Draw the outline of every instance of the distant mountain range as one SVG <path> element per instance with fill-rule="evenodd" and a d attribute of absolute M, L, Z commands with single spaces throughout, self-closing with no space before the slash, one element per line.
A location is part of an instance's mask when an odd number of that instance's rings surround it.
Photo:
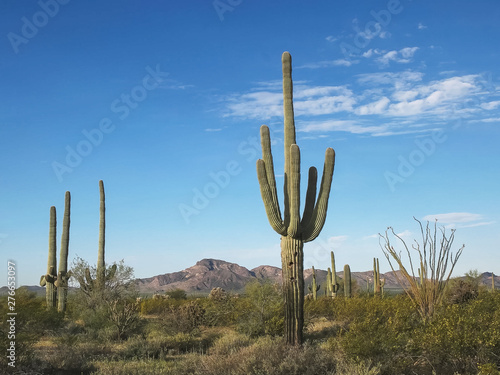
<path fill-rule="evenodd" d="M 175 289 L 182 289 L 188 293 L 205 294 L 217 286 L 229 291 L 239 292 L 243 290 L 246 284 L 254 280 L 263 280 L 267 279 L 273 282 L 281 282 L 281 268 L 263 265 L 250 270 L 237 264 L 215 259 L 203 259 L 193 266 L 181 271 L 159 275 L 147 278 L 136 279 L 140 293 L 148 293 L 163 292 Z M 368 282 L 373 289 L 373 271 L 351 272 L 352 280 L 357 282 L 358 288 L 366 290 Z M 391 271 L 380 275 L 385 281 L 385 289 L 401 289 L 396 277 Z M 327 271 L 316 269 L 317 282 L 321 285 L 320 294 L 325 292 Z M 486 272 L 480 275 L 482 284 L 491 285 L 491 273 Z M 304 276 L 306 288 L 312 281 L 312 269 L 305 269 Z M 44 288 L 37 286 L 28 286 L 28 290 L 43 294 Z M 5 295 L 8 291 L 7 287 L 1 287 L 0 295 Z M 495 284 L 500 288 L 500 276 L 495 276 Z M 343 272 L 337 272 L 338 277 L 343 278 Z"/>

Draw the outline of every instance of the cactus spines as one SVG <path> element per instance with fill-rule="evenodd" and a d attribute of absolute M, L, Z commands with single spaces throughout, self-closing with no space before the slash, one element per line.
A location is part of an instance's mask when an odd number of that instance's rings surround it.
<path fill-rule="evenodd" d="M 316 272 L 315 271 L 314 266 L 312 266 L 312 284 L 308 287 L 313 296 L 313 300 L 317 300 L 317 292 L 319 291 L 320 287 L 321 286 L 317 284 L 316 276 Z"/>
<path fill-rule="evenodd" d="M 336 297 L 338 292 L 340 288 L 340 286 L 337 279 L 335 261 L 334 254 L 332 250 L 331 252 L 331 264 L 332 268 L 331 277 L 331 295 L 334 299 Z"/>
<path fill-rule="evenodd" d="M 309 178 L 305 205 L 302 218 L 300 216 L 300 151 L 296 143 L 293 107 L 293 86 L 291 72 L 291 55 L 285 51 L 282 56 L 284 112 L 284 145 L 285 163 L 284 186 L 284 213 L 282 217 L 278 200 L 271 147 L 269 128 L 263 124 L 260 130 L 263 157 L 257 161 L 257 174 L 261 193 L 268 219 L 271 226 L 281 236 L 281 250 L 283 281 L 283 291 L 285 306 L 285 335 L 287 343 L 298 345 L 302 343 L 303 320 L 304 283 L 303 274 L 303 244 L 313 240 L 318 236 L 325 222 L 334 166 L 335 153 L 331 147 L 326 150 L 324 169 L 319 192 L 316 200 L 317 169 L 312 166 L 309 170 Z"/>
<path fill-rule="evenodd" d="M 103 181 L 101 180 L 99 181 L 100 201 L 100 211 L 99 234 L 98 250 L 97 271 L 97 277 L 96 275 L 97 286 L 100 290 L 104 289 L 105 283 L 105 195 Z"/>
<path fill-rule="evenodd" d="M 68 190 L 65 195 L 65 207 L 63 219 L 63 224 L 61 242 L 59 265 L 59 270 L 56 282 L 55 284 L 57 288 L 58 300 L 58 312 L 65 312 L 66 306 L 68 287 L 68 282 L 72 272 L 68 270 L 69 235 L 70 225 L 70 212 L 71 198 L 70 193 Z"/>
<path fill-rule="evenodd" d="M 344 267 L 344 293 L 346 298 L 350 298 L 352 294 L 351 291 L 351 274 L 350 267 L 347 263 Z"/>
<path fill-rule="evenodd" d="M 57 278 L 56 251 L 56 229 L 57 225 L 56 214 L 56 210 L 55 206 L 50 206 L 49 231 L 48 256 L 47 269 L 47 273 L 41 277 L 40 281 L 40 285 L 46 287 L 46 297 L 47 309 L 51 309 L 56 307 L 57 297 L 55 282 Z"/>

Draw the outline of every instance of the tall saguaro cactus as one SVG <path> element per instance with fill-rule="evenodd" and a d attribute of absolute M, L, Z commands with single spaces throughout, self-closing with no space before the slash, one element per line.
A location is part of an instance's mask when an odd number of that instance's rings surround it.
<path fill-rule="evenodd" d="M 298 345 L 302 344 L 304 292 L 303 263 L 303 244 L 313 240 L 318 236 L 325 222 L 334 166 L 335 153 L 331 147 L 326 150 L 324 169 L 319 192 L 316 200 L 317 180 L 317 171 L 315 167 L 309 168 L 309 177 L 304 210 L 301 218 L 300 211 L 300 150 L 296 143 L 293 107 L 293 92 L 291 72 L 291 55 L 285 51 L 282 56 L 284 111 L 284 150 L 285 162 L 284 185 L 284 213 L 282 217 L 278 200 L 274 170 L 269 128 L 263 124 L 260 130 L 263 158 L 257 161 L 257 172 L 260 189 L 267 216 L 272 228 L 281 236 L 281 252 L 283 289 L 285 312 L 285 334 L 287 343 Z"/>
<path fill-rule="evenodd" d="M 64 212 L 62 233 L 58 275 L 55 284 L 57 288 L 58 304 L 58 312 L 65 312 L 67 299 L 68 287 L 68 282 L 72 272 L 68 270 L 69 235 L 70 225 L 70 212 L 71 198 L 70 193 L 68 190 L 65 195 L 65 208 Z"/>
<path fill-rule="evenodd" d="M 99 181 L 100 201 L 100 213 L 99 234 L 98 251 L 97 270 L 97 274 L 96 278 L 97 282 L 97 286 L 100 290 L 104 289 L 105 283 L 105 220 L 105 195 L 103 181 L 101 180 Z"/>
<path fill-rule="evenodd" d="M 56 211 L 55 205 L 50 207 L 49 230 L 48 256 L 47 269 L 47 273 L 41 277 L 40 281 L 40 285 L 46 287 L 46 297 L 47 309 L 51 309 L 56 307 L 57 299 L 57 293 L 55 283 L 57 278 L 56 241 L 56 230 L 57 226 Z"/>

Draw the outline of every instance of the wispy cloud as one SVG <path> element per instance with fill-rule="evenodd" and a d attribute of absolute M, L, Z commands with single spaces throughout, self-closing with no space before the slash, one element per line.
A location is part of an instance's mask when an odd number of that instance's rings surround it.
<path fill-rule="evenodd" d="M 426 215 L 423 219 L 427 221 L 433 221 L 437 220 L 439 224 L 440 223 L 446 224 L 457 223 L 467 223 L 477 221 L 482 219 L 482 215 L 473 213 L 459 212 L 461 213 L 454 213 L 436 214 Z"/>
<path fill-rule="evenodd" d="M 419 23 L 417 27 L 420 31 L 421 30 L 427 29 L 427 26 L 422 23 Z"/>
<path fill-rule="evenodd" d="M 383 53 L 380 57 L 376 58 L 376 61 L 385 66 L 389 65 L 390 62 L 403 63 L 410 63 L 412 60 L 415 53 L 419 48 L 417 47 L 408 47 L 404 48 L 399 50 L 400 51 L 394 50 Z"/>
<path fill-rule="evenodd" d="M 407 70 L 399 72 L 380 72 L 357 75 L 351 84 L 339 86 L 324 86 L 312 85 L 307 82 L 299 81 L 294 85 L 294 107 L 298 131 L 309 133 L 321 133 L 339 131 L 372 136 L 388 136 L 406 134 L 423 134 L 446 126 L 456 119 L 461 118 L 470 122 L 495 123 L 500 119 L 498 94 L 485 89 L 484 80 L 480 75 L 458 75 L 425 82 L 423 72 Z M 275 117 L 282 118 L 282 88 L 279 81 L 262 82 L 248 92 L 224 97 L 224 116 L 243 117 L 266 121 Z M 335 119 L 324 117 L 335 114 Z"/>
<path fill-rule="evenodd" d="M 315 69 L 332 67 L 339 66 L 343 66 L 348 67 L 354 64 L 360 63 L 359 62 L 359 60 L 335 59 L 337 60 L 332 60 L 322 61 L 314 63 L 308 63 L 297 67 L 296 69 Z"/>

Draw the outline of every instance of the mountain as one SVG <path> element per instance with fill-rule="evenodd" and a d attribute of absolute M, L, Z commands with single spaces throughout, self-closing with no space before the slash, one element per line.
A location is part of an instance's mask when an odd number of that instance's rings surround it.
<path fill-rule="evenodd" d="M 220 287 L 226 290 L 238 291 L 243 289 L 247 283 L 255 279 L 262 279 L 266 278 L 275 279 L 277 274 L 282 274 L 279 268 L 268 266 L 261 266 L 251 270 L 233 263 L 214 259 L 204 259 L 199 261 L 193 266 L 182 271 L 160 275 L 148 278 L 136 280 L 141 292 L 151 292 L 166 291 L 176 289 L 182 289 L 189 293 L 198 292 L 205 293 L 216 287 Z"/>
<path fill-rule="evenodd" d="M 273 266 L 263 265 L 250 270 L 237 264 L 215 259 L 203 259 L 193 266 L 182 271 L 136 280 L 141 293 L 146 293 L 163 292 L 175 289 L 182 289 L 189 293 L 208 293 L 212 288 L 219 287 L 229 291 L 239 291 L 243 290 L 246 284 L 253 280 L 270 280 L 277 283 L 281 283 L 281 269 Z M 364 272 L 352 272 L 351 276 L 353 281 L 357 282 L 359 288 L 365 289 L 367 285 L 367 278 L 372 286 L 373 284 L 373 271 L 368 271 Z M 386 279 L 385 289 L 401 289 L 393 273 L 389 272 L 380 276 Z M 316 269 L 317 282 L 323 286 L 321 290 L 323 291 L 326 285 L 327 271 Z M 312 269 L 305 269 L 304 273 L 305 285 L 306 287 L 312 283 Z M 337 272 L 338 277 L 343 278 L 343 272 Z"/>
<path fill-rule="evenodd" d="M 249 270 L 237 264 L 215 259 L 204 259 L 199 261 L 193 266 L 182 271 L 174 272 L 136 280 L 140 293 L 148 293 L 163 292 L 175 289 L 181 289 L 189 293 L 208 294 L 214 287 L 220 287 L 228 291 L 242 291 L 246 284 L 254 280 L 270 280 L 276 283 L 281 283 L 281 268 L 264 265 Z M 373 270 L 363 272 L 351 272 L 351 279 L 357 283 L 359 289 L 364 290 L 368 287 L 372 290 L 373 286 Z M 385 281 L 385 290 L 393 289 L 401 290 L 396 276 L 391 272 L 380 275 Z M 317 283 L 321 285 L 320 294 L 324 293 L 326 285 L 327 271 L 316 268 Z M 487 272 L 480 275 L 481 283 L 490 288 L 492 274 Z M 304 269 L 305 288 L 312 283 L 312 269 Z M 40 295 L 45 294 L 45 288 L 37 286 L 27 286 L 28 290 L 33 291 Z M 495 287 L 500 288 L 500 276 L 495 276 Z M 0 290 L 0 296 L 7 294 L 8 288 L 3 286 Z M 338 277 L 343 278 L 343 272 L 337 272 Z"/>

